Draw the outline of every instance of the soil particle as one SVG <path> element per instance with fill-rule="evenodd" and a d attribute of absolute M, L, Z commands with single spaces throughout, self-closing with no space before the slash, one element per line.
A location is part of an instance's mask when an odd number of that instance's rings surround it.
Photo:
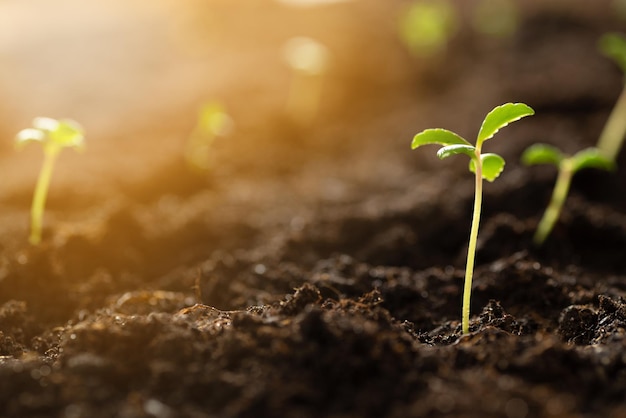
<path fill-rule="evenodd" d="M 584 306 L 574 306 L 572 305 L 563 310 L 559 318 L 559 325 L 558 332 L 566 341 L 578 344 L 587 344 L 590 342 L 598 320 L 598 314 L 592 308 Z"/>

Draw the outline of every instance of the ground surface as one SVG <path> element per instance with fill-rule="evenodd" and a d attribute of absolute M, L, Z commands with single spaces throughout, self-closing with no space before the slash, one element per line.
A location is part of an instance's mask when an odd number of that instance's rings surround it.
<path fill-rule="evenodd" d="M 550 195 L 555 173 L 549 168 L 520 166 L 520 151 L 536 141 L 550 142 L 570 152 L 593 145 L 623 85 L 622 75 L 595 47 L 601 33 L 626 27 L 607 2 L 525 2 L 515 34 L 501 39 L 480 34 L 468 24 L 475 2 L 461 2 L 459 27 L 446 53 L 426 59 L 410 56 L 396 37 L 393 25 L 406 2 L 357 1 L 305 9 L 267 2 L 197 2 L 184 9 L 174 3 L 106 3 L 90 15 L 78 2 L 63 1 L 72 27 L 83 34 L 82 45 L 71 30 L 52 37 L 75 52 L 48 73 L 28 73 L 30 59 L 45 67 L 46 25 L 10 41 L 8 25 L 0 25 L 0 52 L 7 64 L 0 72 L 0 83 L 12 100 L 3 99 L 0 131 L 8 139 L 37 113 L 81 119 L 92 140 L 85 155 L 63 154 L 50 195 L 43 244 L 33 248 L 26 242 L 29 198 L 40 156 L 35 149 L 16 155 L 6 143 L 0 150 L 7 183 L 0 196 L 0 417 L 508 417 L 620 417 L 626 415 L 626 188 L 623 157 L 616 173 L 584 172 L 577 176 L 561 220 L 544 248 L 532 246 L 532 233 Z M 408 150 L 411 137 L 421 129 L 442 126 L 473 138 L 486 111 L 509 100 L 529 103 L 537 114 L 506 128 L 487 146 L 508 160 L 502 178 L 486 187 L 473 296 L 471 334 L 462 336 L 459 323 L 463 274 L 474 182 L 460 157 L 438 162 L 434 149 Z M 336 56 L 324 85 L 323 108 L 310 125 L 296 124 L 283 109 L 290 78 L 280 59 L 280 44 L 289 37 L 302 34 L 320 37 Z M 180 153 L 201 99 L 222 98 L 237 124 L 232 134 L 215 145 L 215 169 L 201 175 L 186 168 Z M 16 1 L 6 1 L 2 16 L 30 18 Z M 68 16 L 54 7 L 42 15 Z M 96 68 L 79 72 L 72 61 Z M 59 19 L 38 17 L 53 27 Z M 103 42 L 117 35 L 121 44 Z M 107 56 L 116 63 L 92 61 Z"/>

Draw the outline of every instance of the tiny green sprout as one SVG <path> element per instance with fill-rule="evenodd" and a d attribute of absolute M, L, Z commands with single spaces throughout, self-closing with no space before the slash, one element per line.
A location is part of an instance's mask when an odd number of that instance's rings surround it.
<path fill-rule="evenodd" d="M 527 165 L 544 164 L 551 164 L 557 167 L 558 174 L 549 205 L 538 225 L 533 238 L 535 245 L 541 246 L 551 232 L 559 217 L 564 203 L 568 194 L 572 179 L 575 173 L 584 168 L 594 168 L 606 170 L 612 170 L 615 166 L 614 162 L 608 158 L 597 148 L 592 147 L 582 150 L 571 156 L 564 155 L 561 151 L 552 146 L 544 144 L 535 144 L 526 149 L 521 158 L 523 163 Z"/>
<path fill-rule="evenodd" d="M 216 138 L 225 136 L 232 132 L 234 125 L 233 121 L 220 103 L 216 102 L 208 102 L 202 106 L 199 110 L 196 124 L 188 138 L 184 153 L 185 160 L 191 169 L 199 171 L 205 171 L 211 169 L 213 160 L 211 150 L 213 144 Z"/>
<path fill-rule="evenodd" d="M 448 42 L 454 33 L 457 27 L 457 18 L 455 10 L 448 0 L 428 0 L 426 1 L 417 1 L 411 4 L 402 15 L 398 23 L 399 36 L 411 53 L 417 56 L 430 56 L 442 51 L 446 48 Z"/>
<path fill-rule="evenodd" d="M 622 145 L 626 131 L 626 83 L 600 135 L 598 142 L 597 147 L 608 158 L 615 161 Z M 605 55 L 614 60 L 625 75 L 626 73 L 626 39 L 623 35 L 615 33 L 610 33 L 601 37 L 599 44 L 600 49 Z"/>
<path fill-rule="evenodd" d="M 469 333 L 469 319 L 473 272 L 481 209 L 482 197 L 482 180 L 494 181 L 504 169 L 505 161 L 501 156 L 491 153 L 482 153 L 483 143 L 494 136 L 500 129 L 515 121 L 527 116 L 535 114 L 533 109 L 522 103 L 507 103 L 495 108 L 487 114 L 480 128 L 475 145 L 473 145 L 463 138 L 455 133 L 444 129 L 428 129 L 414 136 L 412 143 L 412 150 L 423 145 L 433 144 L 442 145 L 436 155 L 441 159 L 458 154 L 466 154 L 470 159 L 469 170 L 475 174 L 475 196 L 472 223 L 469 240 L 463 296 L 462 317 L 462 332 L 465 334 Z"/>
<path fill-rule="evenodd" d="M 286 107 L 288 113 L 294 120 L 302 125 L 306 125 L 310 123 L 318 112 L 324 74 L 328 71 L 331 55 L 327 47 L 321 43 L 309 37 L 293 37 L 286 42 L 283 49 L 283 58 L 293 71 Z"/>
<path fill-rule="evenodd" d="M 483 34 L 498 37 L 504 37 L 512 35 L 517 30 L 519 19 L 519 13 L 517 3 L 513 0 L 480 0 L 476 5 L 473 14 L 472 24 L 476 31 Z"/>
<path fill-rule="evenodd" d="M 55 161 L 61 150 L 66 147 L 80 149 L 84 148 L 84 136 L 82 127 L 75 121 L 67 119 L 56 120 L 44 117 L 38 117 L 33 120 L 33 128 L 24 129 L 16 135 L 16 146 L 20 147 L 29 142 L 40 142 L 43 148 L 44 159 L 35 190 L 31 210 L 31 228 L 29 242 L 33 245 L 37 245 L 41 242 L 43 217 L 46 198 Z"/>

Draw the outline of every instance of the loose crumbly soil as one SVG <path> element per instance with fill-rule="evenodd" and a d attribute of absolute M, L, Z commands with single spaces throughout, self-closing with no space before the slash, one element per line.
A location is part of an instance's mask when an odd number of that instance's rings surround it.
<path fill-rule="evenodd" d="M 0 417 L 161 417 L 560 417 L 624 417 L 626 409 L 626 157 L 615 173 L 583 172 L 577 176 L 560 222 L 543 248 L 532 246 L 532 234 L 549 196 L 556 173 L 549 167 L 521 167 L 517 158 L 531 142 L 549 142 L 571 152 L 593 144 L 623 85 L 621 74 L 595 49 L 599 34 L 626 26 L 609 12 L 608 2 L 529 2 L 523 7 L 519 29 L 511 37 L 499 39 L 475 33 L 465 19 L 445 56 L 428 59 L 411 57 L 393 35 L 393 21 L 404 2 L 347 2 L 299 12 L 277 4 L 257 14 L 258 3 L 213 2 L 218 18 L 228 22 L 240 11 L 240 26 L 269 27 L 256 41 L 269 44 L 312 18 L 343 29 L 346 37 L 326 40 L 342 51 L 326 84 L 327 104 L 310 127 L 291 121 L 278 104 L 248 108 L 241 98 L 268 93 L 246 91 L 240 79 L 231 80 L 233 117 L 239 124 L 230 139 L 217 143 L 215 169 L 202 175 L 186 169 L 178 152 L 142 165 L 145 147 L 168 132 L 163 119 L 140 131 L 139 146 L 128 145 L 137 174 L 121 177 L 112 163 L 108 175 L 77 180 L 85 189 L 59 185 L 51 190 L 43 245 L 33 248 L 26 243 L 29 191 L 25 187 L 1 197 L 3 235 L 0 244 Z M 486 186 L 473 293 L 470 335 L 459 332 L 462 284 L 474 182 L 460 157 L 438 162 L 434 149 L 408 150 L 412 134 L 429 127 L 446 127 L 472 138 L 487 110 L 509 100 L 531 104 L 537 114 L 506 128 L 486 146 L 504 156 L 508 164 L 500 180 Z M 224 50 L 242 48 L 242 56 L 257 51 L 222 25 Z M 257 65 L 253 76 L 270 79 L 272 66 Z M 181 115 L 190 108 L 171 108 L 169 113 L 177 129 Z M 120 151 L 100 145 L 103 159 Z M 473 2 L 460 2 L 466 16 Z"/>

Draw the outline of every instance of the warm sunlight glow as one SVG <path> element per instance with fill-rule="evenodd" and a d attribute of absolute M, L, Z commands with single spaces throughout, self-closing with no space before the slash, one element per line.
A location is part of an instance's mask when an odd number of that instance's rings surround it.
<path fill-rule="evenodd" d="M 342 3 L 349 2 L 355 0 L 276 0 L 277 2 L 286 4 L 294 6 L 313 6 L 329 4 L 338 3 Z"/>

